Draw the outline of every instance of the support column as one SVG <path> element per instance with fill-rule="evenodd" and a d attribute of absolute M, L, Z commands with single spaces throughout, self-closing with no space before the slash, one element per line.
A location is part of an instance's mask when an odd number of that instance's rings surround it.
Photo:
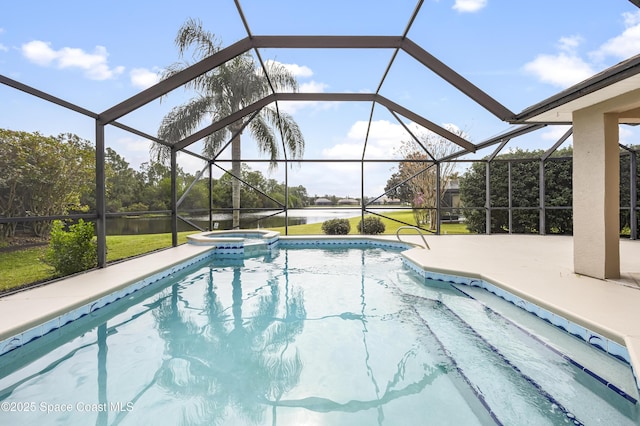
<path fill-rule="evenodd" d="M 574 137 L 573 144 L 573 221 L 574 243 L 574 269 L 576 273 L 602 279 L 620 277 L 619 218 L 619 176 L 618 115 L 605 113 L 593 107 L 573 112 Z"/>
<path fill-rule="evenodd" d="M 172 247 L 176 247 L 178 244 L 178 236 L 177 211 L 178 207 L 177 198 L 177 152 L 175 148 L 171 147 L 171 199 L 170 203 L 171 207 L 171 225 L 172 243 Z"/>
<path fill-rule="evenodd" d="M 106 234 L 106 196 L 105 153 L 105 129 L 103 124 L 96 120 L 96 163 L 95 161 L 96 172 L 95 176 L 96 180 L 95 184 L 96 190 L 96 213 L 97 217 L 96 222 L 97 252 L 97 265 L 100 269 L 106 267 L 107 259 Z"/>

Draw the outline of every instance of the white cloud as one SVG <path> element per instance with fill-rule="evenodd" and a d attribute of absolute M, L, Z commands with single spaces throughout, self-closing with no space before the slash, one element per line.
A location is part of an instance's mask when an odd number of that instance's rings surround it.
<path fill-rule="evenodd" d="M 577 35 L 573 35 L 571 36 L 561 37 L 558 44 L 559 49 L 570 54 L 574 54 L 579 46 L 584 40 L 581 36 Z"/>
<path fill-rule="evenodd" d="M 524 66 L 525 71 L 537 77 L 540 81 L 551 84 L 558 87 L 565 88 L 584 80 L 595 73 L 591 65 L 586 62 L 576 54 L 578 48 L 583 41 L 582 37 L 576 35 L 561 38 L 558 43 L 559 53 L 554 55 L 546 54 L 538 55 L 535 59 Z"/>
<path fill-rule="evenodd" d="M 25 57 L 38 65 L 44 66 L 48 66 L 57 56 L 56 52 L 51 49 L 48 43 L 41 41 L 36 40 L 31 42 L 27 43 L 22 46 L 22 52 Z"/>
<path fill-rule="evenodd" d="M 640 11 L 633 13 L 625 13 L 623 16 L 625 23 L 625 29 L 622 34 L 610 39 L 606 42 L 596 51 L 591 54 L 595 60 L 600 60 L 607 56 L 612 56 L 621 59 L 625 59 L 640 53 Z"/>
<path fill-rule="evenodd" d="M 551 141 L 554 143 L 558 141 L 567 131 L 572 126 L 564 125 L 560 125 L 558 126 L 550 126 L 540 133 L 540 137 L 545 140 Z M 570 141 L 572 137 L 567 140 Z M 571 142 L 564 142 L 569 143 Z"/>
<path fill-rule="evenodd" d="M 272 60 L 267 60 L 264 65 L 268 68 L 272 66 L 279 66 L 284 68 L 290 73 L 296 77 L 302 77 L 304 78 L 313 76 L 313 71 L 308 67 L 295 64 L 287 64 Z"/>
<path fill-rule="evenodd" d="M 471 13 L 476 12 L 485 7 L 486 7 L 488 0 L 455 0 L 454 4 L 453 9 L 459 12 L 464 13 L 468 12 Z"/>
<path fill-rule="evenodd" d="M 94 80 L 104 80 L 112 78 L 124 71 L 124 67 L 121 66 L 110 68 L 107 62 L 108 53 L 105 47 L 97 45 L 93 53 L 88 53 L 81 49 L 77 48 L 64 47 L 58 50 L 51 48 L 50 43 L 38 40 L 35 40 L 22 45 L 22 52 L 25 57 L 35 64 L 42 66 L 49 66 L 53 64 L 58 68 L 62 69 L 69 68 L 77 68 L 83 70 L 87 78 Z"/>
<path fill-rule="evenodd" d="M 608 40 L 597 49 L 588 53 L 589 62 L 576 53 L 584 38 L 577 35 L 562 37 L 558 43 L 559 52 L 555 54 L 539 54 L 535 59 L 524 66 L 525 71 L 537 77 L 540 81 L 564 88 L 568 87 L 594 75 L 597 69 L 601 68 L 600 64 L 606 57 L 613 57 L 618 60 L 630 58 L 640 53 L 640 11 L 632 13 L 624 13 L 625 30 L 619 35 Z"/>
<path fill-rule="evenodd" d="M 564 88 L 568 87 L 581 81 L 591 76 L 595 73 L 592 67 L 577 55 L 562 52 L 556 55 L 538 55 L 535 59 L 524 66 L 525 71 L 537 77 L 540 81 Z"/>
<path fill-rule="evenodd" d="M 378 159 L 393 158 L 395 151 L 403 140 L 407 140 L 411 137 L 400 124 L 396 124 L 386 120 L 371 121 L 365 156 L 370 159 Z M 364 141 L 367 135 L 368 121 L 361 120 L 354 123 L 347 134 L 346 140 L 322 151 L 323 157 L 331 159 L 360 159 L 363 153 Z M 415 124 L 408 127 L 415 127 Z"/>
<path fill-rule="evenodd" d="M 159 74 L 151 70 L 144 68 L 134 68 L 129 73 L 132 86 L 140 88 L 145 89 L 154 85 L 159 81 Z"/>
<path fill-rule="evenodd" d="M 343 196 L 359 196 L 360 191 L 359 182 L 352 177 L 360 175 L 362 165 L 358 162 L 342 162 L 340 163 L 323 163 L 324 172 L 308 177 L 307 181 L 314 182 L 307 187 L 311 194 L 333 193 Z M 366 159 L 399 159 L 398 149 L 403 141 L 407 141 L 412 138 L 402 125 L 396 122 L 384 120 L 371 121 L 365 156 Z M 335 159 L 358 160 L 362 158 L 365 138 L 367 134 L 368 121 L 361 120 L 354 122 L 344 137 L 332 146 L 321 151 L 322 158 L 331 160 Z M 377 196 L 382 194 L 386 183 L 397 163 L 377 162 L 365 164 L 366 195 Z M 428 130 L 411 122 L 406 125 L 413 134 L 419 137 L 424 133 L 429 134 Z M 458 126 L 451 124 L 441 125 L 451 131 L 459 131 Z"/>
<path fill-rule="evenodd" d="M 306 66 L 302 66 L 295 64 L 282 64 L 290 73 L 297 77 L 310 77 L 313 75 L 313 71 L 308 67 Z"/>
<path fill-rule="evenodd" d="M 328 85 L 324 83 L 314 81 L 310 81 L 310 82 L 301 83 L 299 86 L 299 92 L 306 93 L 320 93 L 324 92 L 327 87 L 328 89 Z"/>
<path fill-rule="evenodd" d="M 323 103 L 315 101 L 290 101 L 288 102 L 279 102 L 279 107 L 281 111 L 292 114 L 304 108 L 319 108 L 323 109 L 330 108 L 335 108 L 337 103 Z M 314 81 L 302 83 L 299 86 L 299 92 L 304 93 L 323 93 L 328 86 L 326 84 Z"/>

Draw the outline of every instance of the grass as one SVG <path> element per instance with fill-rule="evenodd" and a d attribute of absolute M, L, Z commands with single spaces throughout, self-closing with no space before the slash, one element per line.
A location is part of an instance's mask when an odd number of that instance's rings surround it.
<path fill-rule="evenodd" d="M 32 247 L 25 249 L 0 253 L 0 292 L 20 287 L 25 285 L 53 279 L 55 275 L 53 269 L 40 260 L 44 255 L 46 247 Z M 107 236 L 107 263 L 139 255 L 171 246 L 171 234 L 144 234 L 142 235 L 127 235 Z M 398 228 L 405 224 L 394 221 L 390 218 L 411 224 L 415 224 L 412 212 L 400 211 L 385 213 L 389 218 L 381 218 L 385 226 L 385 234 L 395 234 Z M 322 222 L 313 224 L 290 226 L 288 230 L 288 235 L 322 235 Z M 441 229 L 442 234 L 458 234 L 469 233 L 464 224 L 442 224 Z M 361 218 L 357 217 L 349 218 L 351 229 L 350 234 L 358 234 L 357 226 Z M 186 236 L 194 231 L 178 233 L 178 244 L 186 242 Z M 270 228 L 285 235 L 285 227 Z"/>
<path fill-rule="evenodd" d="M 55 274 L 52 268 L 40 260 L 48 247 L 44 246 L 0 253 L 0 292 L 16 288 L 25 285 L 53 279 Z M 107 236 L 107 263 L 139 255 L 171 246 L 171 234 L 144 234 L 142 235 L 127 235 Z M 186 236 L 192 232 L 182 232 L 177 235 L 179 244 L 186 242 Z"/>
<path fill-rule="evenodd" d="M 146 253 L 163 248 L 167 248 L 171 246 L 171 234 L 144 234 L 140 235 L 121 235 L 107 236 L 107 262 L 111 262 Z M 187 242 L 187 235 L 194 233 L 194 231 L 178 232 L 178 245 Z"/>
<path fill-rule="evenodd" d="M 18 287 L 25 284 L 37 282 L 53 278 L 53 272 L 49 266 L 39 260 L 44 254 L 46 247 L 35 247 L 9 252 L 0 253 L 0 291 L 3 291 Z"/>
<path fill-rule="evenodd" d="M 415 226 L 415 221 L 412 212 L 402 211 L 397 212 L 386 212 L 384 217 L 380 217 L 385 226 L 385 230 L 384 234 L 394 235 L 399 227 L 404 226 L 406 222 L 411 225 Z M 319 235 L 323 234 L 322 229 L 322 223 L 309 224 L 292 226 L 288 227 L 288 235 Z M 441 234 L 469 234 L 465 224 L 451 223 L 445 223 L 441 225 Z M 357 227 L 362 217 L 358 216 L 349 219 L 350 227 L 350 235 L 356 235 L 360 234 Z M 269 228 L 269 230 L 279 231 L 283 236 L 285 233 L 285 227 Z M 396 222 L 400 221 L 404 223 Z"/>

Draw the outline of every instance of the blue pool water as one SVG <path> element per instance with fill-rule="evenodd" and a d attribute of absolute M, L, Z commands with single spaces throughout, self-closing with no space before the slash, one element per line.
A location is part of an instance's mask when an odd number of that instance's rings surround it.
<path fill-rule="evenodd" d="M 499 313 L 502 307 L 477 289 L 463 292 L 448 283 L 424 280 L 402 265 L 399 251 L 376 248 L 301 249 L 282 246 L 269 254 L 243 259 L 208 259 L 46 335 L 0 358 L 0 424 L 196 425 L 379 425 L 434 424 L 475 425 L 638 424 L 638 405 L 603 385 L 550 345 Z M 570 345 L 579 345 L 605 368 L 628 370 L 628 366 L 567 335 Z M 537 321 L 534 327 L 542 333 L 549 325 L 529 314 L 525 322 Z"/>

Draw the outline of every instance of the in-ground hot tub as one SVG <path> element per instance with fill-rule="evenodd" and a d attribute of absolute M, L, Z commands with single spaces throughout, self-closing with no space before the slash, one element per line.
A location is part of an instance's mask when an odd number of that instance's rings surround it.
<path fill-rule="evenodd" d="M 219 254 L 242 255 L 261 254 L 278 246 L 280 232 L 255 229 L 253 230 L 249 229 L 247 230 L 210 231 L 196 234 L 188 235 L 187 239 L 190 244 L 212 246 Z"/>

